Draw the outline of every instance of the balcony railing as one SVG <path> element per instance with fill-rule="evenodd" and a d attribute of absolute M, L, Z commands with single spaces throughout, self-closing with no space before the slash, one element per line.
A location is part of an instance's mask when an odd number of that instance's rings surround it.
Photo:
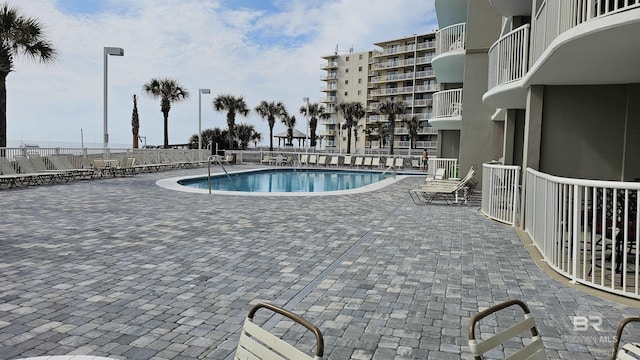
<path fill-rule="evenodd" d="M 451 25 L 440 30 L 436 34 L 436 54 L 443 54 L 450 51 L 461 50 L 465 49 L 465 45 L 466 41 L 465 35 L 466 23 L 457 24 Z"/>
<path fill-rule="evenodd" d="M 410 58 L 410 59 L 399 60 L 395 60 L 383 62 L 375 63 L 371 66 L 376 70 L 381 69 L 392 68 L 406 66 L 411 66 L 415 64 L 415 60 L 414 58 Z"/>
<path fill-rule="evenodd" d="M 383 50 L 382 54 L 384 55 L 388 55 L 406 52 L 411 52 L 415 51 L 415 45 L 411 44 L 412 45 L 400 46 L 390 47 Z"/>
<path fill-rule="evenodd" d="M 532 20 L 533 24 L 533 29 L 531 57 L 532 64 L 538 59 L 555 38 L 566 31 L 571 29 L 576 26 L 599 17 L 610 15 L 624 11 L 640 7 L 640 2 L 633 0 L 547 0 L 543 2 Z"/>
<path fill-rule="evenodd" d="M 500 38 L 489 50 L 489 63 L 488 88 L 490 89 L 503 84 L 520 79 L 525 75 L 528 70 L 529 29 L 531 25 L 527 24 L 514 30 Z"/>
<path fill-rule="evenodd" d="M 430 48 L 434 48 L 436 45 L 436 44 L 435 40 L 431 41 L 430 41 L 422 43 L 418 43 L 417 46 L 417 50 L 421 50 Z"/>
<path fill-rule="evenodd" d="M 330 73 L 321 76 L 321 80 L 326 81 L 326 80 L 337 79 L 337 74 L 331 73 Z"/>
<path fill-rule="evenodd" d="M 433 117 L 438 118 L 444 117 L 461 116 L 462 114 L 462 89 L 451 89 L 453 90 L 448 90 L 437 92 L 432 95 L 433 99 Z"/>
<path fill-rule="evenodd" d="M 415 145 L 418 148 L 437 148 L 437 141 L 417 141 Z"/>
<path fill-rule="evenodd" d="M 640 183 L 560 178 L 527 168 L 526 176 L 525 207 L 525 230 L 548 264 L 557 272 L 573 281 L 619 295 L 640 299 L 640 256 L 636 244 L 640 236 Z"/>
<path fill-rule="evenodd" d="M 482 196 L 482 210 L 485 215 L 495 220 L 512 225 L 516 224 L 518 209 L 519 211 L 519 196 L 520 166 L 507 166 L 496 163 L 483 163 Z"/>
<path fill-rule="evenodd" d="M 338 63 L 335 61 L 329 61 L 325 63 L 322 63 L 321 65 L 321 69 L 333 68 L 338 67 Z"/>

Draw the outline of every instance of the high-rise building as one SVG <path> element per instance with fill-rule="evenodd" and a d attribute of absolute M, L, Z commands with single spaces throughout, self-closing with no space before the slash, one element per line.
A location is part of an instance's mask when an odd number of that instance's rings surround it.
<path fill-rule="evenodd" d="M 326 112 L 330 114 L 330 118 L 319 123 L 318 130 L 324 125 L 324 133 L 320 132 L 323 137 L 322 146 L 340 152 L 346 151 L 347 144 L 346 137 L 346 129 L 339 128 L 344 122 L 342 115 L 338 111 L 338 104 L 345 102 L 360 102 L 366 107 L 367 93 L 367 70 L 372 51 L 354 53 L 352 48 L 348 53 L 338 53 L 337 47 L 335 53 L 330 55 L 322 56 L 326 63 L 321 64 L 321 69 L 326 70 L 326 74 L 320 79 L 327 84 L 320 89 L 327 95 L 319 100 L 324 106 Z M 363 128 L 358 128 L 356 139 L 352 138 L 351 143 L 352 148 L 350 152 L 354 152 L 359 147 L 364 148 L 363 133 Z"/>
<path fill-rule="evenodd" d="M 395 101 L 402 102 L 406 105 L 405 115 L 396 120 L 395 134 L 388 134 L 388 141 L 394 141 L 394 152 L 406 154 L 412 149 L 418 148 L 422 149 L 427 148 L 429 153 L 435 155 L 437 147 L 437 130 L 429 125 L 428 119 L 432 117 L 432 94 L 439 89 L 434 72 L 431 66 L 431 61 L 435 53 L 435 33 L 416 35 L 375 43 L 381 50 L 374 51 L 370 62 L 368 82 L 369 93 L 367 99 L 367 118 L 366 127 L 368 131 L 366 147 L 370 149 L 382 149 L 389 148 L 389 144 L 383 144 L 380 133 L 388 122 L 388 115 L 379 114 L 378 109 L 380 104 L 386 101 Z M 419 122 L 412 141 L 410 127 L 403 121 L 414 117 Z"/>
<path fill-rule="evenodd" d="M 428 120 L 432 115 L 432 94 L 439 89 L 431 64 L 431 60 L 435 53 L 435 32 L 379 42 L 375 44 L 379 49 L 356 53 L 352 51 L 321 56 L 327 61 L 320 66 L 326 72 L 321 79 L 327 83 L 321 90 L 327 94 L 321 100 L 331 117 L 325 121 L 325 147 L 340 151 L 346 151 L 347 135 L 345 129 L 341 129 L 344 119 L 337 109 L 337 105 L 342 102 L 361 102 L 366 110 L 366 116 L 360 122 L 352 138 L 350 153 L 376 152 L 387 153 L 390 148 L 389 141 L 394 141 L 394 152 L 405 155 L 414 149 L 413 153 L 418 154 L 426 147 L 430 154 L 436 154 L 438 130 L 429 125 Z M 379 113 L 378 108 L 383 101 L 396 101 L 405 102 L 406 112 L 396 120 L 395 133 L 383 138 L 388 117 Z M 416 132 L 412 139 L 410 127 L 403 121 L 413 117 L 417 120 Z"/>

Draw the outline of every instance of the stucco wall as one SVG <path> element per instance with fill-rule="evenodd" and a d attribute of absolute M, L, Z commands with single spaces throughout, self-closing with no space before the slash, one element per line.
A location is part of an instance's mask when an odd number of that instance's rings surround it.
<path fill-rule="evenodd" d="M 540 162 L 540 171 L 554 175 L 578 178 L 609 180 L 630 180 L 640 177 L 640 168 L 637 157 L 640 151 L 640 85 L 622 85 L 562 86 L 545 86 L 544 94 Z M 625 173 L 623 178 L 623 163 L 625 168 Z M 625 154 L 627 160 L 623 161 Z"/>

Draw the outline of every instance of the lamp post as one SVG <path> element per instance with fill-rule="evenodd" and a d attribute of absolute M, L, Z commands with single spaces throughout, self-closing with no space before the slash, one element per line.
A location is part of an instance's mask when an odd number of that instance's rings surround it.
<path fill-rule="evenodd" d="M 107 87 L 108 81 L 108 59 L 107 61 L 109 55 L 116 56 L 124 56 L 124 49 L 115 47 L 104 47 L 104 94 L 103 98 L 104 102 L 103 117 L 103 145 L 104 157 L 108 159 L 108 145 L 109 141 L 108 126 L 108 91 Z"/>
<path fill-rule="evenodd" d="M 309 131 L 310 133 L 309 122 L 309 98 L 307 97 L 303 97 L 303 101 L 306 102 L 307 107 L 306 126 L 306 136 L 309 143 L 307 145 L 308 148 L 310 148 L 310 136 Z"/>
<path fill-rule="evenodd" d="M 201 95 L 204 94 L 210 94 L 210 89 L 199 89 L 199 112 L 198 119 L 199 117 L 198 132 L 198 144 L 199 160 L 202 161 L 202 145 L 201 124 Z"/>

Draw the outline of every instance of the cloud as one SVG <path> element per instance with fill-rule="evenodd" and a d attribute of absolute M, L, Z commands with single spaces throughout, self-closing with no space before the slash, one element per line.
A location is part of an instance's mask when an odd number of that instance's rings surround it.
<path fill-rule="evenodd" d="M 18 2 L 25 15 L 37 18 L 45 27 L 46 34 L 60 53 L 54 65 L 35 64 L 26 59 L 18 59 L 15 72 L 8 76 L 8 139 L 34 142 L 80 142 L 81 128 L 85 144 L 101 146 L 103 127 L 103 46 L 124 47 L 125 57 L 108 57 L 109 143 L 130 146 L 131 130 L 132 95 L 137 93 L 142 135 L 147 137 L 148 144 L 162 144 L 163 131 L 159 100 L 142 95 L 142 85 L 153 78 L 171 77 L 183 84 L 193 94 L 189 100 L 173 105 L 169 117 L 170 143 L 183 143 L 198 130 L 198 88 L 211 88 L 212 94 L 202 96 L 202 128 L 226 127 L 225 114 L 214 112 L 211 103 L 216 94 L 227 93 L 244 96 L 251 109 L 262 100 L 284 102 L 290 112 L 296 113 L 305 96 L 316 102 L 320 97 L 322 56 L 332 53 L 337 43 L 341 52 L 352 47 L 357 52 L 371 50 L 376 42 L 432 31 L 437 25 L 432 4 L 421 0 L 375 0 L 273 1 L 272 6 L 263 8 L 229 7 L 233 2 L 193 0 L 110 0 L 97 11 L 77 12 L 63 11 L 54 0 L 31 0 Z M 236 120 L 252 124 L 263 134 L 263 143 L 268 143 L 268 125 L 255 114 Z M 277 123 L 275 132 L 285 128 Z"/>

